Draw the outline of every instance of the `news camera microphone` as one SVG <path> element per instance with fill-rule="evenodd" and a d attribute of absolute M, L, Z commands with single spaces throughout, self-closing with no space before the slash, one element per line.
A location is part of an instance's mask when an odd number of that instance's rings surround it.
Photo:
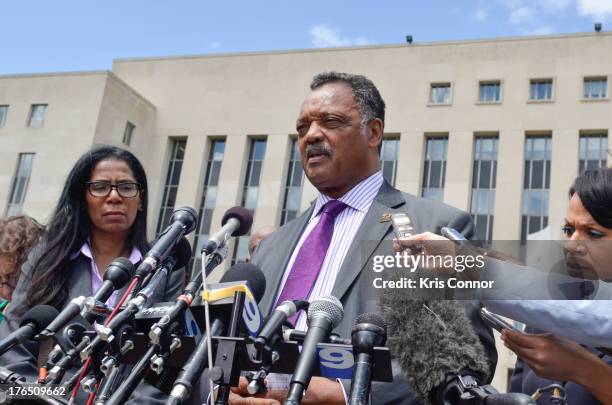
<path fill-rule="evenodd" d="M 191 394 L 194 382 L 199 378 L 202 372 L 208 364 L 207 358 L 208 354 L 207 337 L 205 334 L 200 341 L 181 370 L 175 382 L 166 405 L 174 405 L 185 402 Z M 244 281 L 258 303 L 265 292 L 266 284 L 265 276 L 259 268 L 249 263 L 243 263 L 239 262 L 230 268 L 223 276 L 220 281 L 221 283 L 239 281 Z M 225 319 L 215 318 L 211 323 L 211 330 L 205 333 L 211 336 L 219 336 L 225 329 L 229 321 Z"/>
<path fill-rule="evenodd" d="M 365 405 L 369 404 L 369 395 L 371 384 L 371 378 L 373 366 L 373 350 L 375 346 L 383 346 L 387 338 L 387 326 L 383 317 L 376 313 L 366 313 L 358 316 L 355 324 L 352 329 L 351 337 L 355 361 L 349 399 L 349 405 Z"/>
<path fill-rule="evenodd" d="M 23 316 L 20 323 L 20 327 L 0 341 L 0 356 L 16 345 L 22 343 L 26 340 L 30 339 L 36 335 L 49 324 L 58 316 L 58 311 L 54 307 L 47 305 L 37 305 L 26 312 Z"/>
<path fill-rule="evenodd" d="M 287 398 L 284 403 L 286 405 L 296 405 L 301 403 L 303 395 L 310 382 L 317 360 L 317 344 L 326 340 L 334 328 L 342 321 L 343 315 L 343 307 L 340 301 L 334 296 L 323 296 L 311 302 L 308 311 L 308 330 L 302 346 L 302 350 L 297 362 L 293 376 L 292 376 Z"/>
<path fill-rule="evenodd" d="M 128 259 L 121 257 L 112 261 L 106 268 L 103 278 L 104 281 L 93 297 L 86 298 L 82 296 L 74 298 L 46 328 L 40 333 L 42 336 L 51 337 L 59 331 L 65 326 L 85 308 L 87 301 L 91 301 L 94 305 L 98 301 L 105 302 L 115 290 L 119 290 L 131 279 L 134 272 L 134 266 Z M 85 316 L 88 321 L 92 321 L 94 317 L 85 312 Z"/>
<path fill-rule="evenodd" d="M 135 276 L 139 278 L 143 278 L 156 268 L 163 261 L 169 256 L 180 239 L 184 236 L 190 233 L 195 229 L 197 221 L 197 216 L 195 210 L 190 207 L 182 207 L 174 210 L 171 219 L 171 224 L 161 233 L 156 241 L 146 255 L 143 261 L 136 270 Z"/>
<path fill-rule="evenodd" d="M 211 236 L 202 247 L 202 254 L 211 254 L 219 248 L 223 246 L 226 240 L 231 236 L 241 236 L 247 234 L 251 227 L 253 220 L 253 216 L 249 210 L 240 206 L 235 206 L 226 211 L 222 219 L 222 228 Z"/>
<path fill-rule="evenodd" d="M 281 333 L 283 324 L 291 317 L 296 314 L 298 310 L 307 310 L 309 305 L 308 301 L 300 300 L 288 300 L 281 303 L 273 312 L 267 320 L 254 342 L 254 346 L 260 351 L 270 345 L 271 341 L 275 335 L 277 336 Z"/>
<path fill-rule="evenodd" d="M 449 384 L 464 377 L 472 380 L 471 388 L 480 388 L 478 382 L 486 381 L 489 373 L 489 367 L 485 350 L 471 326 L 461 302 L 446 300 L 434 300 L 416 299 L 402 290 L 388 289 L 380 298 L 381 309 L 388 326 L 388 345 L 402 369 L 417 399 L 427 404 L 442 404 L 447 405 L 462 404 L 461 399 L 454 396 L 455 391 L 449 389 Z M 491 401 L 502 398 L 509 404 L 522 404 L 510 396 L 500 397 L 492 396 Z M 493 395 L 494 390 L 485 394 L 484 397 Z M 483 400 L 479 403 L 486 404 Z"/>

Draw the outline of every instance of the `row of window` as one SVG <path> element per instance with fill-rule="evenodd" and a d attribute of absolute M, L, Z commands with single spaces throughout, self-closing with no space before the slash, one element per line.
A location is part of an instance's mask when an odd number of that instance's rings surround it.
<path fill-rule="evenodd" d="M 26 122 L 27 127 L 41 128 L 44 124 L 48 108 L 48 104 L 32 104 Z M 128 120 L 125 127 L 122 141 L 124 145 L 130 146 L 136 126 Z M 0 128 L 5 125 L 9 110 L 9 105 L 0 105 Z"/>
<path fill-rule="evenodd" d="M 30 127 L 42 127 L 44 123 L 48 106 L 47 104 L 32 104 L 26 121 L 26 125 Z M 4 126 L 7 118 L 9 109 L 9 105 L 0 105 L 0 127 Z"/>
<path fill-rule="evenodd" d="M 529 80 L 529 93 L 528 100 L 534 102 L 548 102 L 553 101 L 554 93 L 554 80 L 551 78 L 539 78 Z M 583 78 L 583 99 L 588 100 L 600 100 L 608 98 L 608 93 L 607 76 L 597 76 Z M 478 85 L 478 103 L 493 104 L 502 102 L 502 80 L 488 80 L 486 81 L 480 81 Z M 429 105 L 452 105 L 452 82 L 437 82 L 430 84 L 429 97 Z"/>
<path fill-rule="evenodd" d="M 524 178 L 521 211 L 521 240 L 526 240 L 527 235 L 543 229 L 548 223 L 549 191 L 550 187 L 552 139 L 550 135 L 526 136 L 525 143 Z M 476 227 L 476 237 L 480 240 L 492 240 L 493 229 L 499 137 L 495 135 L 474 137 L 474 146 L 471 192 L 469 210 L 473 217 Z M 214 207 L 217 199 L 219 178 L 225 150 L 225 139 L 213 139 L 206 163 L 194 247 L 194 257 L 198 256 L 203 242 L 209 235 Z M 435 136 L 427 138 L 420 195 L 423 197 L 443 201 L 447 156 L 448 136 Z M 173 139 L 156 229 L 158 235 L 168 224 L 175 205 L 187 140 Z M 294 138 L 289 156 L 280 221 L 280 226 L 296 217 L 299 212 L 304 177 L 297 144 Z M 255 214 L 267 139 L 252 139 L 249 148 L 249 157 L 242 189 L 241 204 Z M 581 134 L 579 140 L 579 172 L 589 169 L 605 167 L 607 162 L 608 140 L 607 132 Z M 7 216 L 19 213 L 24 202 L 34 157 L 34 153 L 21 153 L 12 183 L 6 212 Z M 399 154 L 399 138 L 384 138 L 381 153 L 381 166 L 384 178 L 394 186 Z M 243 260 L 248 254 L 248 234 L 238 239 L 233 255 L 233 260 Z"/>

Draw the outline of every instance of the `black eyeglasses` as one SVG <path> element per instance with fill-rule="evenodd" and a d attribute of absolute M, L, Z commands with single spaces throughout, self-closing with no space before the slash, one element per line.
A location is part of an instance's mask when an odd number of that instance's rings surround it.
<path fill-rule="evenodd" d="M 95 197 L 107 197 L 111 192 L 113 188 L 116 189 L 119 195 L 124 198 L 132 198 L 137 196 L 141 188 L 140 183 L 131 182 L 127 182 L 121 183 L 114 185 L 107 181 L 95 181 L 91 182 L 86 182 L 87 188 L 90 194 Z"/>

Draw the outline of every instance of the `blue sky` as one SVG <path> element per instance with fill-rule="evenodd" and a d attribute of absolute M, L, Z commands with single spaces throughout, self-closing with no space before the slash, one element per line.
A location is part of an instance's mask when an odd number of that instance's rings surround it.
<path fill-rule="evenodd" d="M 268 1 L 217 1 L 105 0 L 101 1 L 83 0 L 33 0 L 29 1 L 4 1 L 0 6 L 0 74 L 110 69 L 114 58 L 205 54 L 228 52 L 274 50 L 353 45 L 402 43 L 408 33 L 418 42 L 504 37 L 509 36 L 593 31 L 593 22 L 602 21 L 604 30 L 612 29 L 612 0 L 485 0 L 377 1 L 348 0 Z"/>

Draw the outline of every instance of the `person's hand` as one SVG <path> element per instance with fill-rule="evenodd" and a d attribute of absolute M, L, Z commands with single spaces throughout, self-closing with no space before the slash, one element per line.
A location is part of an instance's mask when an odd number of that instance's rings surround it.
<path fill-rule="evenodd" d="M 430 232 L 426 232 L 414 235 L 407 238 L 398 239 L 394 239 L 393 244 L 394 249 L 398 252 L 406 252 L 412 255 L 421 254 L 430 257 L 438 256 L 442 258 L 453 257 L 457 254 L 457 247 L 455 243 L 443 236 Z M 429 263 L 441 263 L 443 264 L 451 262 L 444 260 L 433 260 L 422 262 L 421 268 L 438 272 L 444 274 L 455 274 L 453 266 L 441 266 L 434 267 Z"/>
<path fill-rule="evenodd" d="M 301 404 L 307 405 L 324 404 L 334 405 L 335 404 L 345 404 L 342 388 L 338 382 L 321 377 L 312 377 Z M 247 392 L 248 380 L 244 377 L 240 377 L 239 386 L 231 388 L 230 401 L 230 405 L 269 405 L 282 404 L 287 397 L 287 390 L 270 390 L 265 393 L 252 396 Z"/>
<path fill-rule="evenodd" d="M 572 341 L 549 334 L 530 334 L 504 329 L 501 334 L 505 345 L 520 357 L 539 377 L 555 380 L 580 382 L 583 373 L 593 366 L 594 362 L 598 362 L 599 358 L 577 343 Z"/>

